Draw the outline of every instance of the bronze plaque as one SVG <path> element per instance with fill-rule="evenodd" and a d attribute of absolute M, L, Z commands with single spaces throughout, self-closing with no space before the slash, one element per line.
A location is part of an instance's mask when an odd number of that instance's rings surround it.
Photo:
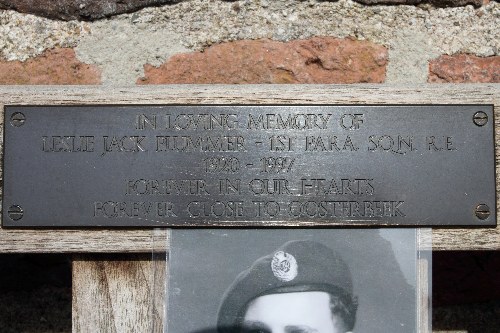
<path fill-rule="evenodd" d="M 410 105 L 378 106 L 356 105 L 275 106 L 197 105 L 133 106 L 5 106 L 3 227 L 97 227 L 280 226 L 465 226 L 496 225 L 493 111 L 492 105 Z"/>

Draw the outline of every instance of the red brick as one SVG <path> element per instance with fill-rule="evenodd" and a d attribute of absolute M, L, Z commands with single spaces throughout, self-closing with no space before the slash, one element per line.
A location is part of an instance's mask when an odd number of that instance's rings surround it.
<path fill-rule="evenodd" d="M 500 83 L 500 56 L 485 57 L 485 58 L 475 56 L 466 54 L 458 54 L 453 56 L 445 55 L 433 60 L 429 63 L 429 76 L 428 81 L 435 83 Z"/>
<path fill-rule="evenodd" d="M 4 61 L 0 60 L 0 84 L 23 85 L 33 84 L 34 85 L 41 84 L 79 85 L 100 84 L 101 80 L 101 75 L 97 67 L 80 62 L 77 58 L 73 49 L 65 48 L 56 48 L 46 51 L 37 57 L 29 59 L 25 62 L 17 61 Z"/>
<path fill-rule="evenodd" d="M 379 83 L 384 82 L 388 55 L 385 47 L 366 41 L 358 41 L 350 39 L 338 39 L 330 37 L 315 37 L 310 39 L 285 42 L 266 40 L 246 40 L 229 42 L 209 47 L 203 52 L 198 52 L 175 55 L 159 67 L 154 67 L 148 64 L 144 66 L 145 76 L 137 80 L 137 84 L 198 83 L 223 83 L 227 84 L 264 83 L 355 83 L 364 82 Z"/>

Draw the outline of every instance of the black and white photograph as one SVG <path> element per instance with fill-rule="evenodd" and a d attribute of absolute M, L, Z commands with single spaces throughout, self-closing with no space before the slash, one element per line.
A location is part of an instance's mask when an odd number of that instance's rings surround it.
<path fill-rule="evenodd" d="M 334 229 L 211 230 L 202 229 L 192 230 L 173 229 L 169 257 L 167 323 L 167 333 L 290 333 L 417 332 L 417 231 L 410 229 Z"/>

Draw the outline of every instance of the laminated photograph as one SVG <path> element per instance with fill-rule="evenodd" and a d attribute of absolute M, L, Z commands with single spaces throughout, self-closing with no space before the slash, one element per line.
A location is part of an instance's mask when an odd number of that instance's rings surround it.
<path fill-rule="evenodd" d="M 168 333 L 282 333 L 417 332 L 419 307 L 417 230 L 411 229 L 379 229 L 325 230 L 321 229 L 227 230 L 173 230 L 170 247 L 168 292 L 167 329 Z"/>

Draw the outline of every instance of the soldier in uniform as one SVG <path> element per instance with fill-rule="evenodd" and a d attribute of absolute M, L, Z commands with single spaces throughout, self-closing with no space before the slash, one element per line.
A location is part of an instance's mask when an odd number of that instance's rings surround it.
<path fill-rule="evenodd" d="M 311 241 L 289 241 L 272 253 L 255 261 L 251 267 L 240 273 L 225 293 L 219 309 L 217 328 L 219 333 L 348 333 L 354 328 L 357 306 L 356 298 L 352 294 L 352 278 L 348 267 L 341 257 L 325 245 Z"/>

